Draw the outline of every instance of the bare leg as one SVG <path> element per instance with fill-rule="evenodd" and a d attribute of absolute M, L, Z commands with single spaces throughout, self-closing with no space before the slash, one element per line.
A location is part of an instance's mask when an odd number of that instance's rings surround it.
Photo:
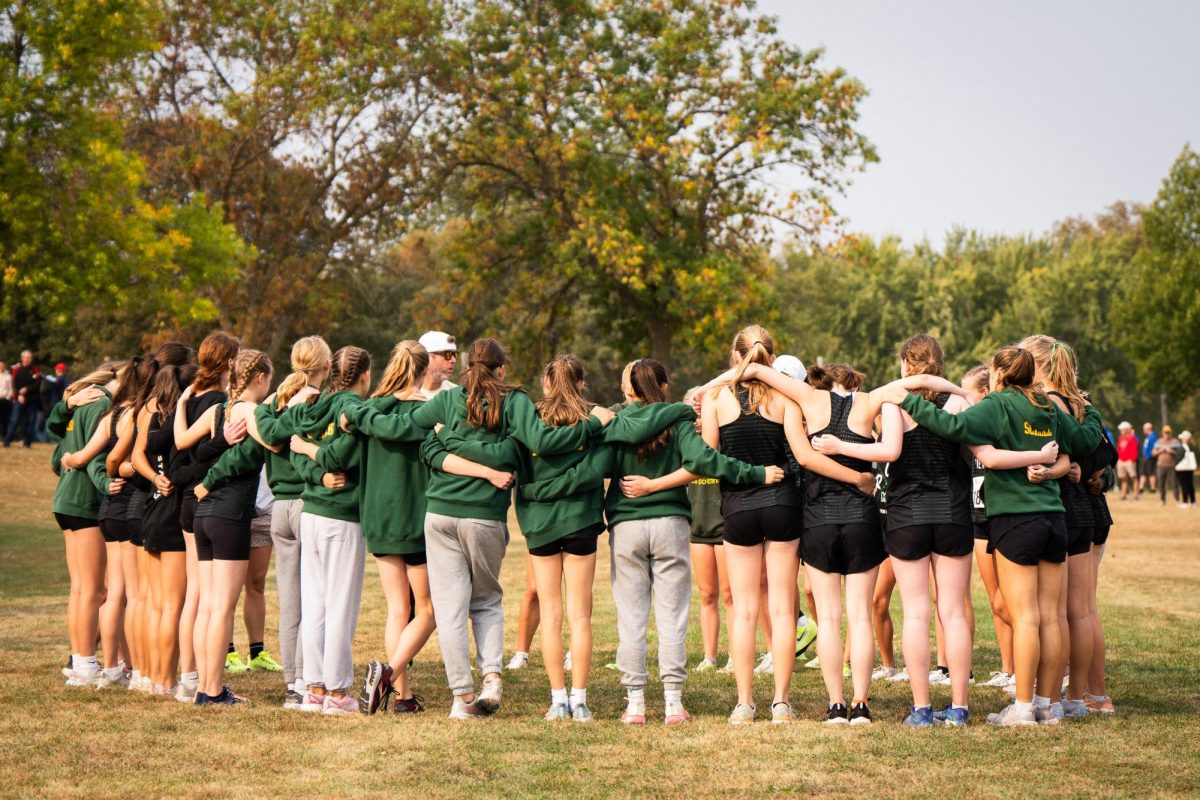
<path fill-rule="evenodd" d="M 831 704 L 845 704 L 843 684 L 842 665 L 841 618 L 842 614 L 841 589 L 842 576 L 822 572 L 806 564 L 805 571 L 807 584 L 812 590 L 816 602 L 812 608 L 820 617 L 817 640 L 817 650 L 823 678 Z M 873 570 L 870 577 L 875 577 Z"/>
<path fill-rule="evenodd" d="M 104 654 L 104 667 L 108 669 L 115 668 L 118 664 L 120 652 L 126 649 L 124 641 L 124 623 L 126 610 L 127 592 L 125 584 L 121 554 L 122 544 L 118 542 L 106 543 L 105 548 L 107 598 L 100 612 L 100 631 Z"/>
<path fill-rule="evenodd" d="M 266 580 L 273 550 L 273 546 L 251 548 L 245 583 L 245 598 L 243 604 L 243 618 L 249 642 L 265 642 L 266 601 L 265 592 Z"/>
<path fill-rule="evenodd" d="M 206 659 L 205 679 L 206 683 L 205 693 L 211 696 L 219 695 L 223 691 L 224 664 L 227 645 L 233 634 L 234 619 L 239 596 L 246 582 L 249 561 L 214 560 L 209 563 L 210 580 L 206 588 L 209 593 L 205 655 Z"/>
<path fill-rule="evenodd" d="M 902 647 L 912 693 L 914 706 L 930 706 L 929 689 L 930 653 L 928 632 L 930 619 L 929 586 L 929 557 L 913 560 L 902 560 L 889 556 L 901 596 L 903 614 Z"/>
<path fill-rule="evenodd" d="M 700 627 L 705 659 L 713 661 L 717 658 L 720 624 L 719 593 L 719 578 L 717 564 L 716 547 L 712 545 L 692 543 L 690 547 L 695 581 L 700 603 Z"/>
<path fill-rule="evenodd" d="M 761 582 L 763 571 L 763 545 L 746 546 L 723 544 L 733 600 L 733 617 L 730 629 L 730 647 L 737 687 L 737 703 L 753 705 L 753 672 L 755 664 L 755 622 L 760 616 Z"/>
<path fill-rule="evenodd" d="M 396 651 L 402 633 L 410 618 L 411 613 L 409 587 L 406 565 L 401 555 L 383 555 L 375 557 L 385 597 L 387 610 L 385 630 L 385 652 L 390 655 Z"/>
<path fill-rule="evenodd" d="M 393 685 L 399 698 L 408 699 L 413 697 L 408 679 L 408 664 L 420 652 L 434 630 L 435 624 L 429 589 L 428 571 L 426 565 L 406 566 L 406 574 L 415 602 L 415 614 L 400 636 L 397 648 L 390 656 L 390 664 L 393 670 Z"/>
<path fill-rule="evenodd" d="M 1019 565 L 1010 561 L 997 551 L 995 557 L 1000 587 L 1011 615 L 1014 633 L 1014 673 L 1016 680 L 1015 700 L 1024 703 L 1032 703 L 1035 683 L 1041 658 L 1041 605 L 1039 601 L 1039 567 Z M 1047 613 L 1055 619 L 1057 629 L 1057 597 L 1054 604 Z M 1055 574 L 1056 589 L 1058 578 Z"/>
<path fill-rule="evenodd" d="M 874 633 L 880 656 L 881 663 L 885 668 L 895 669 L 894 646 L 894 627 L 891 616 L 890 607 L 892 595 L 896 582 L 890 557 L 883 561 L 880 567 L 872 600 L 873 622 Z"/>
<path fill-rule="evenodd" d="M 563 602 L 562 595 L 563 561 L 564 555 L 560 553 L 553 556 L 543 557 L 533 556 L 532 560 L 535 583 L 537 589 L 541 628 L 541 648 L 544 666 L 552 690 L 565 689 L 564 658 L 562 643 Z"/>
<path fill-rule="evenodd" d="M 971 629 L 963 599 L 967 596 L 971 572 L 971 556 L 952 557 L 933 554 L 931 558 L 935 580 L 939 587 L 940 598 L 938 612 L 945 630 L 947 665 L 950 671 L 952 704 L 967 707 L 972 657 L 972 640 Z"/>
<path fill-rule="evenodd" d="M 593 649 L 592 615 L 593 607 L 593 586 L 597 559 L 596 554 L 581 556 L 565 554 L 563 558 L 563 571 L 565 575 L 567 596 L 566 607 L 570 633 L 570 651 L 572 655 L 572 689 L 586 689 L 589 681 Z"/>
<path fill-rule="evenodd" d="M 527 555 L 526 562 L 526 588 L 519 614 L 517 650 L 526 653 L 530 652 L 534 635 L 539 625 L 540 619 L 540 609 L 533 571 L 532 556 Z"/>
<path fill-rule="evenodd" d="M 178 633 L 177 640 L 179 668 L 181 673 L 196 671 L 196 662 L 194 650 L 194 628 L 199 602 L 198 573 L 198 556 L 194 533 L 184 531 L 183 536 L 185 543 L 185 591 L 178 621 Z"/>
<path fill-rule="evenodd" d="M 1008 617 L 1009 613 L 1002 594 L 999 589 L 999 585 L 994 557 L 986 552 L 987 541 L 977 539 L 975 543 L 976 563 L 989 600 L 1001 661 L 1001 670 L 1010 675 L 1014 674 L 1013 653 L 1013 629 Z"/>
<path fill-rule="evenodd" d="M 868 701 L 873 666 L 875 647 L 872 631 L 872 597 L 877 578 L 878 567 L 866 572 L 846 575 L 845 583 L 848 630 L 851 643 L 850 659 L 854 694 L 852 699 L 854 703 Z"/>
<path fill-rule="evenodd" d="M 767 577 L 768 607 L 772 628 L 771 648 L 773 664 L 774 686 L 774 702 L 788 702 L 795 657 L 796 617 L 796 580 L 799 564 L 797 545 L 795 541 L 768 541 L 764 543 Z"/>

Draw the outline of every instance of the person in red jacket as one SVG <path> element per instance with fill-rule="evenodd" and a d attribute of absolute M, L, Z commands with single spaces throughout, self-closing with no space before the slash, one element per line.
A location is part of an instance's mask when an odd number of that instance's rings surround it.
<path fill-rule="evenodd" d="M 1137 485 L 1138 473 L 1139 441 L 1129 421 L 1123 421 L 1118 426 L 1119 436 L 1117 442 L 1118 459 L 1117 474 L 1121 489 L 1120 499 L 1124 501 L 1132 490 L 1134 500 L 1138 499 Z"/>

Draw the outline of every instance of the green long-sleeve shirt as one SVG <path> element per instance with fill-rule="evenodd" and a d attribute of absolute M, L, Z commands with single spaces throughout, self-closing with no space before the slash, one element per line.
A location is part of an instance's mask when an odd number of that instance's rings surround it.
<path fill-rule="evenodd" d="M 369 399 L 361 408 L 376 412 L 371 421 L 359 429 L 366 437 L 362 466 L 361 520 L 363 533 L 370 553 L 407 555 L 424 552 L 424 521 L 430 472 L 428 464 L 422 457 L 422 446 L 427 438 L 433 438 L 432 432 L 411 423 L 411 412 L 423 405 L 423 401 L 401 400 L 388 396 Z M 379 419 L 390 420 L 393 416 L 408 419 L 410 423 L 407 430 L 392 429 L 393 437 L 384 436 L 371 422 Z"/>
<path fill-rule="evenodd" d="M 255 420 L 262 440 L 273 447 L 283 446 L 278 453 L 268 450 L 265 454 L 268 484 L 275 500 L 293 500 L 301 497 L 306 482 L 292 463 L 290 456 L 290 438 L 295 430 L 296 414 L 305 407 L 299 404 L 290 408 L 277 409 L 274 394 L 255 408 Z"/>
<path fill-rule="evenodd" d="M 1000 449 L 1019 451 L 1038 450 L 1051 440 L 1058 441 L 1063 452 L 1091 452 L 1104 434 L 1097 421 L 1087 421 L 1082 425 L 1047 400 L 1047 407 L 1034 406 L 1019 390 L 1008 388 L 987 395 L 978 403 L 956 414 L 949 414 L 923 398 L 910 394 L 901 405 L 919 425 L 944 438 L 968 444 L 990 444 Z M 1057 483 L 1051 479 L 1038 484 L 1029 483 L 1025 468 L 1008 470 L 990 469 L 985 472 L 986 516 L 991 517 L 1010 514 L 1064 512 Z"/>
<path fill-rule="evenodd" d="M 593 446 L 579 464 L 556 478 L 522 486 L 519 494 L 530 500 L 547 500 L 602 485 L 605 478 L 612 478 L 605 501 L 605 512 L 609 528 L 623 521 L 670 516 L 692 518 L 686 485 L 636 498 L 625 497 L 620 488 L 620 479 L 628 475 L 658 478 L 682 468 L 699 475 L 721 478 L 733 483 L 765 483 L 765 468 L 731 458 L 709 447 L 696 432 L 693 424 L 694 416 L 663 425 L 647 433 L 643 426 L 627 424 L 635 421 L 643 404 L 630 404 L 604 432 L 602 445 Z M 672 430 L 668 441 L 656 454 L 644 461 L 638 458 L 638 445 L 668 427 Z M 635 415 L 618 425 L 617 421 L 631 413 Z"/>
<path fill-rule="evenodd" d="M 242 441 L 225 451 L 204 476 L 202 483 L 210 493 L 229 479 L 258 473 L 262 470 L 268 451 L 250 436 L 246 436 Z"/>
<path fill-rule="evenodd" d="M 328 518 L 356 522 L 360 521 L 360 491 L 362 440 L 356 434 L 343 432 L 339 426 L 340 416 L 363 404 L 361 396 L 348 390 L 325 392 L 311 405 L 297 405 L 294 417 L 295 433 L 306 440 L 320 446 L 316 460 L 294 453 L 290 454 L 291 463 L 305 482 L 302 494 L 304 512 Z M 326 488 L 322 483 L 322 475 L 336 472 L 345 473 L 345 486 L 337 489 Z"/>
<path fill-rule="evenodd" d="M 64 400 L 57 404 L 49 415 L 54 424 L 47 426 L 50 437 L 59 439 L 60 445 L 56 453 L 59 458 L 62 452 L 74 453 L 84 448 L 94 432 L 99 421 L 111 409 L 112 399 L 107 389 L 100 387 L 105 396 L 100 399 L 71 411 Z M 99 512 L 101 497 L 87 468 L 66 471 L 60 474 L 53 501 L 53 512 L 88 519 L 97 519 Z"/>

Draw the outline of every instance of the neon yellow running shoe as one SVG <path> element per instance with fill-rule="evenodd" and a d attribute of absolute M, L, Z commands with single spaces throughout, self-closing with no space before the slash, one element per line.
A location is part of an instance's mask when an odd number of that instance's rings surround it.
<path fill-rule="evenodd" d="M 263 650 L 254 658 L 249 663 L 249 668 L 253 670 L 261 670 L 271 672 L 282 672 L 283 668 L 267 651 Z"/>
<path fill-rule="evenodd" d="M 843 669 L 843 678 L 850 679 L 852 676 L 851 668 L 849 664 L 844 664 Z"/>
<path fill-rule="evenodd" d="M 247 672 L 251 667 L 241 658 L 240 654 L 235 651 L 227 654 L 225 665 L 225 670 L 227 674 L 239 674 Z"/>

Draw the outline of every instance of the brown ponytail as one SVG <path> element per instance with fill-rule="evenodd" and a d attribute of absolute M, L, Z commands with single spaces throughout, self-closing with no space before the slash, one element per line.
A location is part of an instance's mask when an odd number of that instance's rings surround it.
<path fill-rule="evenodd" d="M 312 335 L 297 340 L 292 347 L 290 359 L 292 372 L 279 386 L 276 391 L 276 409 L 282 411 L 298 392 L 308 385 L 312 376 L 319 373 L 330 366 L 332 359 L 332 352 L 322 336 Z"/>
<path fill-rule="evenodd" d="M 545 424 L 551 426 L 574 425 L 589 416 L 589 406 L 579 391 L 579 385 L 585 378 L 582 363 L 575 355 L 558 355 L 547 364 L 545 374 L 549 388 L 544 397 L 536 403 L 537 410 Z"/>
<path fill-rule="evenodd" d="M 139 412 L 146 406 L 156 387 L 157 376 L 161 368 L 168 365 L 180 367 L 191 362 L 193 353 L 190 347 L 178 342 L 168 342 L 158 347 L 154 353 L 144 356 L 139 367 L 138 384 L 139 388 L 134 404 L 135 412 Z"/>
<path fill-rule="evenodd" d="M 1033 355 L 1027 350 L 1015 345 L 1011 345 L 1003 348 L 994 355 L 991 364 L 991 370 L 997 391 L 1007 388 L 1018 389 L 1033 406 L 1044 408 L 1052 408 L 1048 399 L 1034 388 L 1034 379 L 1036 367 Z"/>
<path fill-rule="evenodd" d="M 268 375 L 268 382 L 273 371 L 272 364 L 268 356 L 262 351 L 246 349 L 240 351 L 234 363 L 229 396 L 230 406 L 238 401 L 251 381 L 259 374 Z"/>
<path fill-rule="evenodd" d="M 907 367 L 907 375 L 925 374 L 944 377 L 944 353 L 939 341 L 929 333 L 920 333 L 910 337 L 900 347 L 899 358 Z M 931 390 L 922 390 L 919 394 L 931 402 L 935 401 L 939 393 Z"/>
<path fill-rule="evenodd" d="M 347 346 L 340 349 L 333 355 L 330 379 L 330 391 L 335 392 L 350 389 L 359 379 L 362 375 L 370 370 L 371 364 L 370 355 L 360 347 Z"/>
<path fill-rule="evenodd" d="M 498 431 L 501 425 L 503 397 L 511 391 L 519 390 L 520 386 L 504 383 L 495 372 L 506 363 L 506 357 L 500 342 L 490 338 L 483 338 L 473 342 L 468 352 L 468 365 L 463 377 L 463 385 L 466 391 L 467 422 L 476 427 L 482 427 L 492 431 Z"/>
<path fill-rule="evenodd" d="M 630 380 L 634 395 L 644 403 L 666 402 L 667 398 L 665 387 L 669 384 L 669 376 L 665 367 L 660 363 L 651 359 L 642 359 L 634 363 L 630 376 Z M 645 461 L 653 457 L 663 449 L 670 440 L 672 430 L 668 427 L 655 436 L 639 444 L 637 454 L 639 461 Z"/>
<path fill-rule="evenodd" d="M 220 388 L 230 369 L 230 364 L 237 356 L 240 345 L 237 339 L 221 331 L 217 331 L 208 335 L 202 342 L 198 354 L 198 370 L 192 386 L 193 392 L 197 393 L 212 389 Z"/>
<path fill-rule="evenodd" d="M 404 340 L 395 345 L 388 363 L 378 386 L 372 396 L 383 397 L 399 394 L 407 394 L 418 387 L 428 368 L 430 358 L 426 348 L 417 341 L 411 340 Z"/>

